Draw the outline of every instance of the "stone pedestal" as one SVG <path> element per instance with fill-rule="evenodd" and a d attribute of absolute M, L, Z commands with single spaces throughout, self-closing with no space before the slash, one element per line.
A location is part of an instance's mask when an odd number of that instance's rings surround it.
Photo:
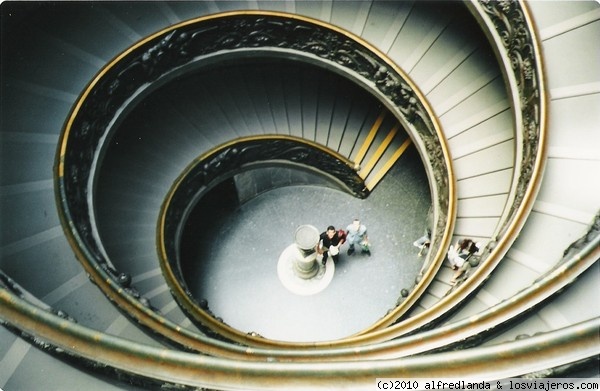
<path fill-rule="evenodd" d="M 303 225 L 298 227 L 294 235 L 295 244 L 299 251 L 294 258 L 293 264 L 295 273 L 301 278 L 305 279 L 309 279 L 315 276 L 319 270 L 319 266 L 316 260 L 317 254 L 315 249 L 319 242 L 319 232 L 313 225 Z"/>
<path fill-rule="evenodd" d="M 294 243 L 289 246 L 281 253 L 278 264 L 278 276 L 283 285 L 292 292 L 299 295 L 311 295 L 319 292 L 326 288 L 331 281 L 333 277 L 335 266 L 331 257 L 328 258 L 326 265 L 322 265 L 317 259 L 316 247 L 319 241 L 319 232 L 313 225 L 301 225 L 294 233 Z"/>

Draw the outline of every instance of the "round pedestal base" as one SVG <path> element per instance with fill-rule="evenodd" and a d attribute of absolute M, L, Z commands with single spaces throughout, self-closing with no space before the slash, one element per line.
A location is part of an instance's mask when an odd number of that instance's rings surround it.
<path fill-rule="evenodd" d="M 318 271 L 313 277 L 308 279 L 299 277 L 295 269 L 295 260 L 297 259 L 299 250 L 295 244 L 287 247 L 282 253 L 279 258 L 277 269 L 279 279 L 286 289 L 295 294 L 307 296 L 317 294 L 326 288 L 332 280 L 335 269 L 335 264 L 330 256 L 324 267 L 319 260 L 317 261 Z"/>

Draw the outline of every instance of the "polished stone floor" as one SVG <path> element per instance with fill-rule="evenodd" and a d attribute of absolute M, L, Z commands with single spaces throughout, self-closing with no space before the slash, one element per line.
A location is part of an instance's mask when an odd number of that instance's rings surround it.
<path fill-rule="evenodd" d="M 223 215 L 212 222 L 214 237 L 201 238 L 196 270 L 185 278 L 194 297 L 207 299 L 212 312 L 231 326 L 245 332 L 256 332 L 266 338 L 279 340 L 303 342 L 339 339 L 356 333 L 371 325 L 394 307 L 402 289 L 411 287 L 421 266 L 422 258 L 417 257 L 417 250 L 412 244 L 424 231 L 431 201 L 428 181 L 421 162 L 415 150 L 411 146 L 365 201 L 333 189 L 313 186 L 292 186 L 269 191 L 251 200 L 232 213 Z M 311 224 L 323 232 L 328 225 L 345 228 L 356 216 L 367 226 L 372 245 L 372 256 L 361 254 L 348 256 L 344 245 L 331 283 L 322 292 L 307 296 L 294 294 L 284 287 L 277 274 L 277 262 L 282 251 L 292 243 L 295 229 L 302 224 Z"/>

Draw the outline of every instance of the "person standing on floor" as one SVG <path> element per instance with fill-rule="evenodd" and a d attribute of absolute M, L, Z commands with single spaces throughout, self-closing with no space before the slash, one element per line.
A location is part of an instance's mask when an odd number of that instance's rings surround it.
<path fill-rule="evenodd" d="M 339 249 L 346 240 L 346 236 L 343 230 L 336 231 L 335 226 L 328 226 L 326 231 L 320 234 L 320 239 L 316 249 L 318 254 L 323 254 L 322 263 L 324 266 L 330 253 L 335 264 L 337 263 L 339 258 Z"/>
<path fill-rule="evenodd" d="M 420 249 L 419 253 L 418 251 L 418 256 L 421 257 L 423 253 L 429 249 L 431 240 L 431 231 L 428 227 L 425 231 L 424 235 L 415 241 L 413 243 L 414 246 Z"/>
<path fill-rule="evenodd" d="M 346 229 L 347 233 L 347 240 L 349 244 L 349 248 L 347 252 L 348 256 L 354 254 L 355 250 L 355 245 L 360 246 L 362 253 L 365 253 L 370 256 L 371 254 L 370 249 L 370 245 L 368 239 L 367 233 L 367 229 L 365 225 L 361 223 L 359 219 L 355 219 Z"/>

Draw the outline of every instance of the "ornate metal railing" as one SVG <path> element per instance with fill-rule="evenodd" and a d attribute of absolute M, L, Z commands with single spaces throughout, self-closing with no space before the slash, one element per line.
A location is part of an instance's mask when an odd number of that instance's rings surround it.
<path fill-rule="evenodd" d="M 356 37 L 320 22 L 301 17 L 274 13 L 243 12 L 223 14 L 185 22 L 151 36 L 125 52 L 105 67 L 82 94 L 68 120 L 61 138 L 56 165 L 56 188 L 60 214 L 67 237 L 90 276 L 111 300 L 142 325 L 179 339 L 180 335 L 168 323 L 161 322 L 148 301 L 136 294 L 127 275 L 115 269 L 105 254 L 93 223 L 95 169 L 100 166 L 104 146 L 129 106 L 140 100 L 156 85 L 161 85 L 176 76 L 196 70 L 206 62 L 215 62 L 219 56 L 233 56 L 240 52 L 245 56 L 287 56 L 294 53 L 296 59 L 306 61 L 344 75 L 367 88 L 394 113 L 410 135 L 422 156 L 431 184 L 434 215 L 433 238 L 427 262 L 428 270 L 401 304 L 385 317 L 387 323 L 392 323 L 414 303 L 434 277 L 436 268 L 441 265 L 454 223 L 455 209 L 454 179 L 445 142 L 439 128 L 422 96 L 405 75 L 383 55 Z"/>
<path fill-rule="evenodd" d="M 17 323 L 21 332 L 37 336 L 36 344 L 52 343 L 54 347 L 44 347 L 48 351 L 53 350 L 56 354 L 90 362 L 89 366 L 102 370 L 108 368 L 144 379 L 153 379 L 164 382 L 165 386 L 172 383 L 214 389 L 278 390 L 283 389 L 333 389 L 340 388 L 362 390 L 373 386 L 378 378 L 456 378 L 486 380 L 499 380 L 583 360 L 600 354 L 600 319 L 594 319 L 562 329 L 497 345 L 467 350 L 379 361 L 333 362 L 317 360 L 305 363 L 293 362 L 277 362 L 249 363 L 141 345 L 128 340 L 95 331 L 38 308 L 11 294 L 4 287 L 0 291 L 0 317 Z"/>
<path fill-rule="evenodd" d="M 488 30 L 498 52 L 512 97 L 515 121 L 516 139 L 519 144 L 515 159 L 515 173 L 513 177 L 513 185 L 503 218 L 503 224 L 498 228 L 497 235 L 510 234 L 511 226 L 531 203 L 539 185 L 545 162 L 545 128 L 547 104 L 542 62 L 539 47 L 525 2 L 480 0 L 479 2 L 471 2 L 475 14 Z"/>
<path fill-rule="evenodd" d="M 473 263 L 473 269 L 459 278 L 456 286 L 452 287 L 440 301 L 423 312 L 397 325 L 397 334 L 401 335 L 412 330 L 418 325 L 428 328 L 435 325 L 435 314 L 449 314 L 455 306 L 481 287 L 504 256 L 526 222 L 527 216 L 532 207 L 539 189 L 545 164 L 546 123 L 547 107 L 543 68 L 538 41 L 525 3 L 517 1 L 504 1 L 474 0 L 465 2 L 482 27 L 484 32 L 489 38 L 500 62 L 512 102 L 514 118 L 515 137 L 517 141 L 513 179 L 504 212 L 492 240 L 487 244 L 482 253 Z M 468 277 L 469 283 L 463 284 Z"/>
<path fill-rule="evenodd" d="M 246 342 L 253 339 L 255 344 L 265 342 L 250 334 L 244 334 L 215 319 L 209 308 L 209 304 L 202 299 L 194 297 L 189 291 L 181 270 L 182 258 L 180 251 L 184 227 L 193 208 L 211 188 L 221 181 L 252 167 L 270 165 L 288 165 L 292 167 L 316 170 L 338 188 L 360 198 L 368 197 L 368 191 L 362 179 L 357 173 L 352 162 L 340 155 L 313 142 L 290 136 L 274 136 L 256 136 L 239 139 L 216 148 L 195 160 L 181 175 L 175 182 L 164 203 L 159 217 L 158 240 L 161 267 L 165 278 L 175 299 L 193 322 L 202 329 L 222 335 L 239 342 Z"/>
<path fill-rule="evenodd" d="M 512 323 L 535 311 L 574 282 L 600 258 L 600 211 L 590 226 L 589 231 L 567 248 L 560 264 L 540 278 L 534 284 L 515 295 L 515 300 L 504 301 L 478 314 L 476 318 L 471 317 L 430 331 L 377 344 L 367 344 L 357 347 L 333 347 L 329 349 L 316 351 L 312 349 L 277 350 L 256 348 L 251 349 L 229 344 L 229 354 L 221 356 L 236 360 L 269 361 L 276 357 L 279 362 L 315 362 L 387 360 L 410 356 L 420 353 L 473 348 Z M 82 331 L 74 319 L 61 311 L 55 311 L 47 306 L 41 307 L 29 301 L 32 297 L 6 276 L 0 274 L 0 319 L 3 324 L 48 353 L 69 358 L 77 358 L 81 354 L 74 343 Z M 108 370 L 119 372 L 119 377 L 123 378 L 123 370 L 126 366 L 110 366 L 105 358 L 93 357 L 83 362 L 92 369 L 104 372 Z M 102 343 L 109 337 L 102 333 L 83 327 L 83 331 Z M 110 352 L 115 346 L 105 346 L 105 356 L 111 356 L 112 363 L 122 352 Z M 146 347 L 139 346 L 134 349 L 139 360 L 149 359 L 144 352 Z M 150 383 L 146 378 L 139 378 L 134 374 L 132 380 L 142 384 Z M 160 373 L 152 378 L 164 381 L 171 378 Z M 51 335 L 37 332 L 46 328 L 56 329 Z M 515 373 L 526 370 L 520 367 L 510 369 Z M 553 354 L 550 350 L 545 359 L 550 359 Z M 360 337 L 359 342 L 371 342 Z M 442 371 L 434 376 L 443 376 Z M 455 375 L 464 375 L 457 371 Z"/>
<path fill-rule="evenodd" d="M 394 103 L 395 111 L 413 137 L 425 159 L 430 177 L 435 182 L 433 200 L 441 200 L 434 210 L 435 223 L 433 252 L 436 256 L 426 261 L 434 267 L 442 262 L 440 255 L 447 246 L 448 231 L 453 222 L 454 210 L 453 197 L 445 197 L 448 191 L 453 192 L 453 179 L 445 176 L 447 164 L 444 143 L 439 143 L 438 132 L 425 106 L 420 102 L 418 91 L 397 76 L 393 64 L 387 64 L 373 56 L 366 56 L 351 50 L 357 45 L 337 32 L 327 32 L 318 25 L 314 31 L 301 22 L 299 27 L 288 21 L 270 22 L 262 16 L 245 15 L 233 23 L 234 31 L 227 32 L 227 24 L 217 18 L 197 32 L 192 31 L 194 24 L 184 24 L 181 30 L 174 29 L 158 35 L 127 53 L 135 60 L 125 66 L 122 61 L 107 68 L 117 78 L 111 83 L 105 82 L 111 77 L 104 77 L 97 83 L 103 93 L 94 91 L 93 96 L 103 101 L 84 105 L 91 108 L 90 117 L 105 118 L 104 126 L 108 124 L 111 112 L 116 115 L 119 107 L 118 102 L 125 103 L 128 90 L 132 96 L 136 86 L 128 82 L 134 79 L 140 89 L 148 83 L 168 76 L 170 63 L 183 67 L 193 63 L 194 55 L 210 56 L 209 48 L 235 50 L 251 47 L 256 50 L 271 47 L 289 50 L 303 49 L 308 51 L 311 62 L 316 58 L 332 62 L 332 67 L 338 70 L 343 65 L 352 77 L 359 75 L 372 83 L 387 102 Z M 431 322 L 440 313 L 446 312 L 459 301 L 471 293 L 490 273 L 516 237 L 537 190 L 543 166 L 543 149 L 545 106 L 540 64 L 534 56 L 526 61 L 515 62 L 514 73 L 520 77 L 507 79 L 526 81 L 528 88 L 512 87 L 514 105 L 523 109 L 514 111 L 527 114 L 516 116 L 517 137 L 528 141 L 523 149 L 526 153 L 516 155 L 524 157 L 517 166 L 525 167 L 515 183 L 511 199 L 515 200 L 505 220 L 504 233 L 489 244 L 483 264 L 470 277 L 472 284 L 463 284 L 434 307 L 416 317 L 397 323 L 395 332 L 399 335 Z M 59 163 L 59 178 L 65 178 L 64 193 L 79 195 L 79 199 L 69 204 L 75 210 L 81 210 L 86 188 L 70 192 L 67 184 L 85 183 L 89 176 L 83 163 L 92 161 L 94 153 L 89 150 L 72 157 L 74 168 L 69 176 L 61 177 L 65 166 Z M 532 55 L 536 47 L 534 36 L 521 31 L 528 26 L 519 25 L 518 34 L 502 34 L 506 37 L 518 36 L 520 40 L 505 39 L 508 51 L 498 50 L 500 58 L 509 63 L 510 53 L 518 53 L 517 47 L 527 48 Z M 74 146 L 85 138 L 88 142 L 102 138 L 99 121 L 92 122 L 83 115 L 72 118 L 68 123 L 75 125 L 80 117 L 80 127 L 74 126 Z M 94 255 L 87 259 L 98 260 L 103 269 L 111 270 L 108 260 L 103 259 L 93 238 L 93 228 L 88 222 L 67 220 L 85 240 L 72 240 L 93 244 L 89 247 Z M 433 276 L 430 272 L 418 283 L 405 302 L 375 326 L 381 328 L 393 323 L 419 296 Z M 510 20 L 503 11 L 526 17 L 517 2 L 503 7 L 486 4 L 488 11 L 483 12 L 476 3 L 471 6 L 481 11 L 481 20 L 493 26 L 492 15 L 503 21 Z M 293 41 L 292 37 L 302 37 L 307 40 L 301 46 Z M 61 161 L 68 161 L 68 155 L 61 154 Z M 205 38 L 218 40 L 206 45 Z M 525 127 L 527 137 L 519 136 Z M 519 120 L 522 116 L 527 127 Z M 498 39 L 496 33 L 489 33 Z"/>
<path fill-rule="evenodd" d="M 485 371 L 488 378 L 499 378 L 582 359 L 599 354 L 598 332 L 600 323 L 597 319 L 550 333 L 535 336 L 528 339 L 470 351 L 430 355 L 424 359 L 417 357 L 401 360 L 382 361 L 377 363 L 360 361 L 355 364 L 318 361 L 305 365 L 282 363 L 246 363 L 152 348 L 136 344 L 93 331 L 45 311 L 40 311 L 3 287 L 0 291 L 2 320 L 17 323 L 20 330 L 48 341 L 59 349 L 81 357 L 139 375 L 162 379 L 176 379 L 183 384 L 218 388 L 239 387 L 261 389 L 291 387 L 331 388 L 341 383 L 361 389 L 373 385 L 373 377 L 462 376 L 478 376 Z M 64 208 L 64 222 L 74 229 L 72 234 L 67 234 L 79 257 L 94 260 L 85 267 L 106 290 L 119 290 L 128 285 L 128 278 L 113 269 L 98 247 L 87 247 L 87 241 L 95 241 L 90 221 L 79 221 L 80 215 L 87 214 L 91 169 L 84 164 L 91 164 L 96 150 L 90 145 L 106 136 L 108 120 L 102 125 L 92 125 L 86 121 L 80 122 L 72 140 L 63 137 L 57 175 L 59 201 L 65 203 L 79 197 L 83 199 Z M 538 115 L 539 122 L 533 133 L 539 132 L 536 145 L 523 153 L 525 164 L 515 183 L 514 199 L 516 206 L 507 209 L 508 222 L 503 229 L 503 237 L 498 240 L 497 252 L 491 255 L 481 269 L 492 268 L 518 231 L 532 202 L 543 166 L 544 100 L 542 93 Z M 546 284 L 570 283 L 576 274 L 568 274 L 576 269 L 581 273 L 582 259 L 593 263 L 598 255 L 598 235 L 592 233 L 565 253 L 570 257 L 562 260 L 560 267 L 538 281 L 518 303 L 503 303 L 506 307 L 499 312 L 523 308 L 524 303 L 535 303 L 538 293 L 550 291 Z M 137 300 L 128 309 L 145 312 L 150 318 L 153 313 L 143 301 Z M 467 319 L 466 329 L 473 335 L 478 320 Z M 100 114 L 112 111 L 109 107 L 101 109 L 98 101 L 91 107 Z M 490 325 L 498 324 L 507 318 L 490 313 L 494 319 Z M 369 347 L 361 348 L 361 357 L 368 357 Z M 68 128 L 77 122 L 75 114 L 69 121 Z M 534 67 L 538 78 L 541 73 L 539 64 Z M 107 100 L 108 107 L 121 99 Z M 497 364 L 491 370 L 488 364 L 491 359 Z M 88 89 L 84 95 L 94 95 L 94 89 Z M 75 110 L 79 110 L 85 103 L 83 98 Z M 446 344 L 461 338 L 454 335 Z M 77 145 L 81 150 L 71 150 L 70 145 Z M 503 4 L 506 8 L 510 11 L 514 4 Z M 386 345 L 381 350 L 397 348 Z M 98 77 L 92 84 L 102 83 Z M 207 354 L 215 353 L 207 347 Z M 97 121 L 105 121 L 101 115 Z M 325 349 L 319 355 L 328 354 Z M 272 361 L 272 357 L 266 357 L 266 361 Z M 190 340 L 199 337 L 189 336 Z"/>

